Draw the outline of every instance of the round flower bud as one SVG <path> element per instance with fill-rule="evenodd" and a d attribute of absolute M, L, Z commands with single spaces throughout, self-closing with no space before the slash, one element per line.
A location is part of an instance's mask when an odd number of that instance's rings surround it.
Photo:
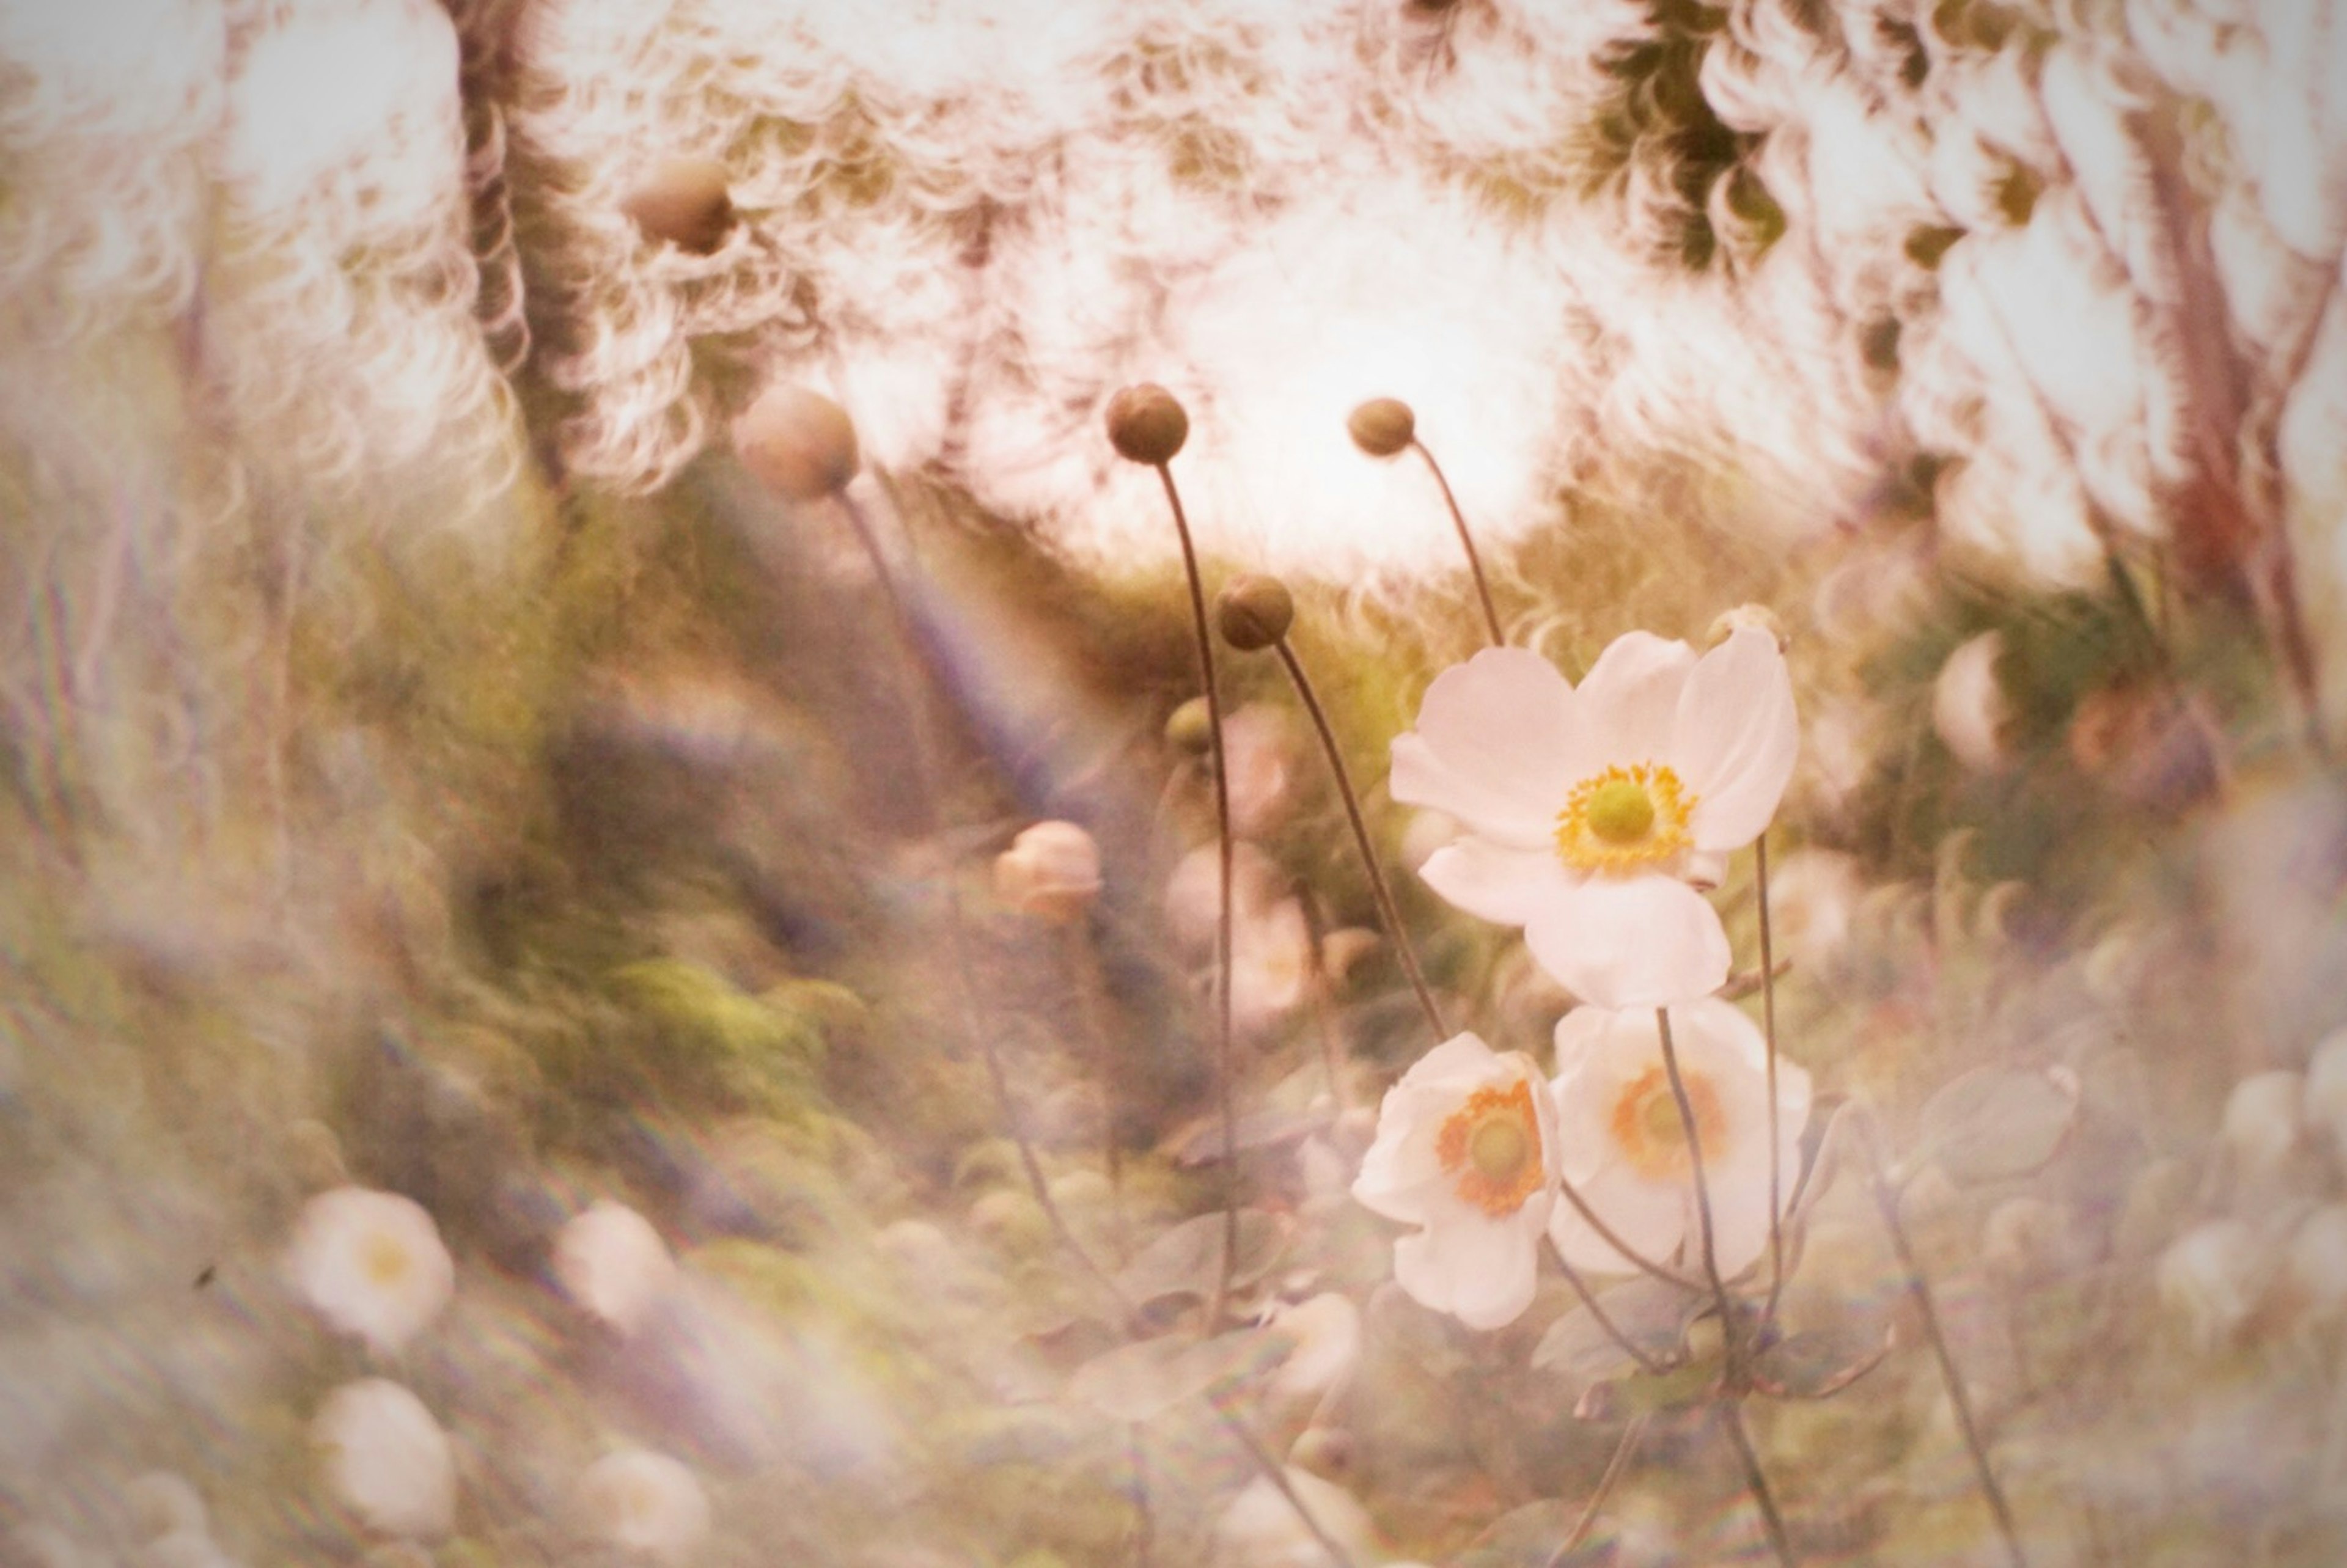
<path fill-rule="evenodd" d="M 1189 700 L 1179 705 L 1168 718 L 1164 730 L 1164 736 L 1168 743 L 1185 753 L 1204 755 L 1212 744 L 1212 726 L 1210 707 L 1205 697 L 1200 696 Z"/>
<path fill-rule="evenodd" d="M 845 411 L 830 398 L 805 387 L 777 384 L 765 389 L 734 422 L 732 432 L 738 455 L 754 477 L 782 498 L 798 503 L 842 491 L 860 466 L 856 430 Z"/>
<path fill-rule="evenodd" d="M 2004 733 L 2011 719 L 2010 704 L 1998 682 L 1996 669 L 2004 651 L 2000 633 L 1991 630 L 1965 641 L 1952 652 L 1934 682 L 1932 709 L 1933 728 L 1952 756 L 1965 768 L 1980 774 L 2004 772 L 2013 758 Z"/>
<path fill-rule="evenodd" d="M 1706 647 L 1717 647 L 1723 643 L 1738 629 L 1748 627 L 1766 631 L 1773 638 L 1780 653 L 1789 651 L 1791 638 L 1778 616 L 1768 606 L 1757 603 L 1745 603 L 1722 612 L 1710 626 L 1706 635 Z"/>
<path fill-rule="evenodd" d="M 1092 903 L 1102 886 L 1099 849 L 1090 834 L 1077 825 L 1062 821 L 1045 821 L 1024 829 L 994 864 L 996 895 L 1007 905 L 1027 915 L 1055 921 L 1068 921 L 1081 915 Z"/>
<path fill-rule="evenodd" d="M 1217 623 L 1225 641 L 1240 651 L 1256 651 L 1273 647 L 1285 637 L 1294 619 L 1294 604 L 1288 589 L 1276 578 L 1252 574 L 1236 579 L 1223 590 L 1217 600 Z"/>
<path fill-rule="evenodd" d="M 2252 1074 L 2238 1081 L 2229 1096 L 2220 1122 L 2220 1135 L 2234 1159 L 2236 1171 L 2246 1178 L 2261 1178 L 2278 1171 L 2296 1146 L 2301 1116 L 2301 1081 L 2300 1074 L 2284 1069 Z"/>
<path fill-rule="evenodd" d="M 2155 1273 L 2160 1300 L 2183 1326 L 2196 1346 L 2205 1353 L 2213 1353 L 2229 1345 L 2261 1298 L 2271 1273 L 2271 1262 L 2255 1233 L 2244 1222 L 2228 1217 L 2202 1223 L 2171 1244 L 2161 1255 Z"/>
<path fill-rule="evenodd" d="M 1393 456 L 1409 446 L 1414 439 L 1414 413 L 1407 403 L 1392 398 L 1378 398 L 1363 403 L 1354 409 L 1348 419 L 1348 429 L 1357 446 L 1366 454 L 1377 457 Z"/>
<path fill-rule="evenodd" d="M 552 1269 L 566 1294 L 583 1310 L 625 1337 L 641 1327 L 676 1285 L 679 1270 L 658 1231 L 638 1212 L 609 1199 L 600 1199 L 562 1225 L 554 1241 Z"/>
<path fill-rule="evenodd" d="M 1141 465 L 1163 466 L 1180 452 L 1187 437 L 1188 421 L 1184 409 L 1170 392 L 1153 384 L 1140 384 L 1121 389 L 1109 401 L 1105 419 L 1109 437 L 1118 455 Z"/>
<path fill-rule="evenodd" d="M 711 1507 L 701 1482 L 690 1467 L 666 1455 L 644 1450 L 622 1450 L 600 1459 L 580 1477 L 577 1499 L 585 1523 L 598 1539 L 658 1562 L 673 1564 L 689 1559 L 711 1530 Z"/>
<path fill-rule="evenodd" d="M 672 158 L 658 162 L 621 200 L 620 209 L 649 240 L 671 242 L 689 252 L 706 256 L 720 248 L 735 220 L 724 168 L 715 160 L 703 158 Z"/>

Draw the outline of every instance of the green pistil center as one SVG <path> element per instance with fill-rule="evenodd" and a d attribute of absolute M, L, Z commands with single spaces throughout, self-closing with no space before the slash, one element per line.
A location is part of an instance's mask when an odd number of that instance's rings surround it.
<path fill-rule="evenodd" d="M 1589 798 L 1584 820 L 1591 834 L 1612 845 L 1629 845 L 1643 839 L 1652 827 L 1656 815 L 1655 805 L 1644 784 L 1628 779 L 1615 779 L 1600 785 Z"/>
<path fill-rule="evenodd" d="M 1469 1140 L 1469 1158 L 1478 1173 L 1492 1184 L 1502 1184 L 1512 1182 L 1522 1169 L 1530 1154 L 1529 1143 L 1518 1120 L 1512 1115 L 1488 1118 L 1476 1127 Z"/>

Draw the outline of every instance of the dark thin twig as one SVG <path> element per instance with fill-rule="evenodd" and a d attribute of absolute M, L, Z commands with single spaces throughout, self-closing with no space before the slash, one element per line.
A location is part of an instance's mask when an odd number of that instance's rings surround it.
<path fill-rule="evenodd" d="M 1626 1335 L 1605 1311 L 1576 1269 L 1559 1254 L 1558 1260 L 1562 1273 L 1582 1303 L 1604 1332 L 1647 1374 L 1659 1375 L 1668 1369 L 1663 1362 L 1652 1357 Z"/>
<path fill-rule="evenodd" d="M 1775 1554 L 1785 1568 L 1793 1568 L 1797 1562 L 1786 1528 L 1741 1419 L 1740 1398 L 1732 1395 L 1717 1401 L 1716 1407 L 1722 1428 L 1737 1455 L 1747 1488 L 1762 1517 L 1763 1524 Z"/>
<path fill-rule="evenodd" d="M 1769 1242 L 1772 1276 L 1761 1321 L 1773 1322 L 1785 1281 L 1782 1223 L 1782 1188 L 1780 1117 L 1778 1099 L 1778 1056 L 1775 994 L 1775 973 L 1768 890 L 1768 864 L 1765 828 L 1755 841 L 1757 896 L 1767 1081 L 1769 1173 Z"/>
<path fill-rule="evenodd" d="M 1560 1177 L 1560 1193 L 1595 1235 L 1635 1268 L 1660 1281 L 1691 1291 L 1698 1291 L 1703 1287 L 1699 1284 L 1656 1263 L 1633 1249 L 1597 1214 L 1570 1181 Z"/>
<path fill-rule="evenodd" d="M 1413 436 L 1410 444 L 1433 473 L 1451 516 L 1469 564 L 1491 644 L 1495 647 L 1505 646 L 1505 639 L 1471 531 L 1445 475 L 1430 449 Z"/>
<path fill-rule="evenodd" d="M 1152 1568 L 1154 1529 L 1145 1458 L 1142 1439 L 1142 1424 L 1136 1421 L 1128 1425 L 1128 1453 L 1133 1485 L 1134 1526 L 1133 1558 L 1134 1568 Z"/>
<path fill-rule="evenodd" d="M 1563 1564 L 1587 1537 L 1606 1501 L 1628 1467 L 1628 1462 L 1650 1421 L 1651 1413 L 1641 1413 L 1627 1425 L 1607 1466 L 1572 1529 L 1548 1560 L 1544 1568 L 1563 1568 Z"/>
<path fill-rule="evenodd" d="M 1283 636 L 1273 644 L 1312 723 L 1342 800 L 1382 924 L 1438 1042 L 1450 1035 L 1419 962 L 1381 868 L 1337 743 L 1316 692 L 1289 641 Z"/>
<path fill-rule="evenodd" d="M 1875 1129 L 1868 1125 L 1863 1141 L 1869 1153 L 1873 1195 L 1938 1364 L 1983 1496 L 1993 1514 L 2014 1568 L 2027 1568 L 2027 1561 L 2008 1501 L 1993 1471 L 1967 1391 L 1942 1329 L 1932 1291 L 1917 1260 L 1899 1213 L 1899 1193 L 1891 1182 Z"/>
<path fill-rule="evenodd" d="M 1226 1429 L 1237 1438 L 1266 1480 L 1277 1490 L 1329 1558 L 1342 1568 L 1355 1568 L 1349 1553 L 1327 1533 L 1296 1491 L 1282 1464 L 1264 1446 L 1252 1429 L 1210 1393 L 1207 1397 L 1224 1417 Z"/>
<path fill-rule="evenodd" d="M 1216 952 L 1217 1033 L 1216 1094 L 1224 1132 L 1225 1242 L 1216 1286 L 1207 1315 L 1209 1327 L 1221 1322 L 1227 1301 L 1238 1251 L 1238 1204 L 1235 1180 L 1236 1143 L 1232 979 L 1234 845 L 1223 718 L 1203 586 L 1191 531 L 1168 464 L 1154 465 L 1170 504 L 1183 555 L 1204 692 L 1207 702 L 1217 820 L 1219 888 Z"/>
<path fill-rule="evenodd" d="M 1714 1222 L 1696 1117 L 1677 1060 L 1666 1008 L 1655 1009 L 1662 1058 L 1679 1115 L 1686 1143 L 1699 1221 L 1701 1253 L 1705 1274 L 1718 1307 L 1732 1384 L 1737 1383 L 1741 1368 L 1740 1337 L 1731 1298 L 1717 1267 Z"/>

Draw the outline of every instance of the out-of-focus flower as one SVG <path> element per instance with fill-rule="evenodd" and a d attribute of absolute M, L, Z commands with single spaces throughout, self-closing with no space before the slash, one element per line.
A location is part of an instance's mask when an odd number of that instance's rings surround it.
<path fill-rule="evenodd" d="M 436 1319 L 453 1294 L 454 1265 L 430 1214 L 415 1202 L 399 1194 L 347 1185 L 315 1195 L 305 1204 L 297 1219 L 286 1265 L 291 1283 L 302 1298 L 337 1330 L 360 1336 L 379 1354 L 395 1352 Z"/>
<path fill-rule="evenodd" d="M 1932 707 L 1933 730 L 1958 762 L 1971 772 L 1984 774 L 2001 773 L 2013 760 L 2004 733 L 2010 720 L 2010 705 L 1998 683 L 1995 669 L 2004 651 L 2001 634 L 1992 630 L 1960 644 L 1948 657 L 1934 682 Z"/>
<path fill-rule="evenodd" d="M 1327 1291 L 1301 1302 L 1280 1306 L 1268 1318 L 1273 1328 L 1294 1338 L 1296 1344 L 1271 1379 L 1268 1390 L 1275 1399 L 1318 1400 L 1338 1387 L 1358 1360 L 1361 1345 L 1360 1310 L 1348 1296 Z"/>
<path fill-rule="evenodd" d="M 2309 1059 L 2302 1087 L 2301 1110 L 2309 1129 L 2331 1140 L 2333 1148 L 2347 1155 L 2347 1027 L 2333 1031 L 2316 1045 Z"/>
<path fill-rule="evenodd" d="M 1798 755 L 1799 726 L 1785 661 L 1768 632 L 1744 626 L 1699 660 L 1686 643 L 1633 631 L 1609 645 L 1577 690 L 1542 658 L 1521 649 L 1490 649 L 1438 677 L 1426 693 L 1416 730 L 1394 740 L 1390 792 L 1397 801 L 1444 809 L 1465 824 L 1468 835 L 1429 858 L 1420 874 L 1440 895 L 1472 915 L 1524 927 L 1527 945 L 1542 966 L 1584 1000 L 1609 1007 L 1655 1006 L 1706 995 L 1726 980 L 1731 953 L 1716 911 L 1685 879 L 1755 838 L 1773 815 Z"/>
<path fill-rule="evenodd" d="M 1277 897 L 1274 864 L 1252 845 L 1236 845 L 1233 870 L 1233 957 L 1231 988 L 1234 1030 L 1242 1036 L 1258 1036 L 1274 1027 L 1307 996 L 1316 961 L 1309 927 L 1296 898 Z M 1219 854 L 1214 845 L 1204 845 L 1185 855 L 1169 878 L 1164 901 L 1175 937 L 1194 952 L 1211 951 L 1219 907 Z"/>
<path fill-rule="evenodd" d="M 1864 890 L 1854 857 L 1837 851 L 1801 848 L 1771 866 L 1768 886 L 1773 946 L 1778 955 L 1789 958 L 1802 968 L 1815 968 L 1831 959 L 1848 939 L 1853 912 Z"/>
<path fill-rule="evenodd" d="M 846 413 L 830 398 L 805 387 L 779 384 L 767 388 L 737 417 L 733 429 L 734 446 L 745 468 L 765 487 L 785 499 L 803 503 L 844 490 L 858 470 L 860 460 L 855 428 Z"/>
<path fill-rule="evenodd" d="M 993 875 L 996 896 L 1006 905 L 1020 913 L 1056 922 L 1072 921 L 1091 907 L 1102 886 L 1099 848 L 1090 833 L 1073 823 L 1051 819 L 1032 825 L 1020 833 L 994 863 Z"/>
<path fill-rule="evenodd" d="M 2347 1204 L 2334 1202 L 2315 1209 L 2301 1221 L 2292 1237 L 2283 1266 L 2286 1284 L 2305 1309 L 2325 1320 L 2347 1312 Z"/>
<path fill-rule="evenodd" d="M 677 1283 L 677 1264 L 656 1229 L 639 1213 L 612 1200 L 600 1199 L 563 1225 L 554 1242 L 552 1269 L 564 1292 L 584 1310 L 625 1336 L 639 1329 Z"/>
<path fill-rule="evenodd" d="M 1296 741 L 1291 723 L 1282 711 L 1264 703 L 1247 703 L 1227 716 L 1224 727 L 1226 774 L 1234 834 L 1245 838 L 1264 838 L 1280 823 L 1292 798 Z"/>
<path fill-rule="evenodd" d="M 1323 1568 L 1328 1554 L 1296 1512 L 1297 1504 L 1309 1512 L 1313 1521 L 1358 1563 L 1382 1562 L 1373 1522 L 1361 1504 L 1345 1489 L 1299 1468 L 1286 1467 L 1285 1476 L 1295 1504 L 1267 1477 L 1258 1476 L 1236 1494 L 1216 1522 L 1214 1532 L 1214 1562 L 1221 1568 Z"/>
<path fill-rule="evenodd" d="M 665 1454 L 633 1449 L 611 1452 L 589 1466 L 579 1481 L 577 1499 L 583 1521 L 596 1538 L 669 1564 L 684 1561 L 707 1536 L 711 1526 L 711 1506 L 699 1479 L 687 1465 Z"/>
<path fill-rule="evenodd" d="M 2219 1131 L 2238 1177 L 2250 1182 L 2268 1179 L 2279 1173 L 2297 1145 L 2303 1116 L 2301 1074 L 2284 1069 L 2251 1074 L 2237 1082 L 2227 1099 Z"/>
<path fill-rule="evenodd" d="M 404 1386 L 383 1378 L 365 1378 L 338 1387 L 326 1399 L 313 1424 L 312 1434 L 329 1491 L 366 1528 L 385 1535 L 431 1539 L 446 1533 L 454 1521 L 456 1488 L 454 1459 L 447 1437 L 420 1400 Z"/>
<path fill-rule="evenodd" d="M 2263 1296 L 2273 1269 L 2268 1248 L 2250 1226 L 2237 1218 L 2224 1217 L 2199 1224 L 2172 1243 L 2161 1255 L 2156 1271 L 2157 1288 L 2163 1305 L 2180 1320 L 2194 1344 L 2205 1353 L 2213 1353 L 2229 1344 Z"/>
<path fill-rule="evenodd" d="M 1351 1189 L 1357 1200 L 1378 1214 L 1422 1227 L 1395 1243 L 1395 1279 L 1412 1297 L 1431 1309 L 1450 1313 L 1473 1328 L 1495 1328 L 1514 1320 L 1529 1305 L 1534 1293 L 1538 1240 L 1554 1198 L 1557 1156 L 1554 1110 L 1531 1061 L 1521 1053 L 1497 1054 L 1472 1033 L 1460 1033 L 1437 1047 L 1410 1069 L 1382 1100 L 1376 1135 Z"/>
<path fill-rule="evenodd" d="M 131 1511 L 133 1525 L 140 1540 L 149 1541 L 179 1532 L 209 1532 L 209 1515 L 200 1491 L 184 1477 L 173 1471 L 156 1471 L 142 1473 L 130 1482 L 124 1494 Z"/>
<path fill-rule="evenodd" d="M 1657 1021 L 1652 1011 L 1582 1007 L 1566 1015 L 1555 1030 L 1557 1073 L 1553 1083 L 1564 1177 L 1622 1242 L 1653 1261 L 1700 1257 L 1701 1231 L 1685 1125 L 1660 1050 Z M 1723 1276 L 1734 1276 L 1758 1259 L 1767 1249 L 1769 1228 L 1769 1158 L 1765 1040 L 1757 1026 L 1731 1003 L 1706 997 L 1669 1009 L 1674 1046 L 1698 1138 L 1714 1229 L 1714 1256 Z M 1780 1058 L 1778 1070 L 1780 1196 L 1789 1195 L 1812 1091 L 1807 1071 Z M 1557 1204 L 1548 1228 L 1561 1255 L 1576 1268 L 1622 1273 L 1634 1266 L 1594 1232 L 1570 1204 Z"/>

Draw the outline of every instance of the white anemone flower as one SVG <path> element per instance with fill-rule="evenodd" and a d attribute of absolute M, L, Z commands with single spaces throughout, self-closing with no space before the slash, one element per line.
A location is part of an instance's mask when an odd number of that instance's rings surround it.
<path fill-rule="evenodd" d="M 1472 1328 L 1496 1328 L 1512 1321 L 1529 1306 L 1534 1292 L 1539 1239 L 1555 1194 L 1557 1163 L 1554 1110 L 1530 1059 L 1518 1052 L 1497 1054 L 1473 1033 L 1460 1033 L 1437 1047 L 1410 1069 L 1382 1100 L 1375 1138 L 1351 1189 L 1356 1200 L 1380 1215 L 1423 1227 L 1395 1243 L 1395 1279 L 1420 1305 L 1454 1315 Z"/>
<path fill-rule="evenodd" d="M 656 1229 L 640 1213 L 609 1199 L 600 1199 L 562 1225 L 554 1241 L 552 1266 L 555 1276 L 568 1296 L 588 1313 L 623 1335 L 634 1334 L 647 1321 L 675 1287 L 679 1274 L 678 1265 Z"/>
<path fill-rule="evenodd" d="M 589 1467 L 579 1481 L 578 1502 L 588 1526 L 599 1539 L 663 1563 L 678 1563 L 689 1557 L 711 1531 L 711 1506 L 701 1482 L 690 1468 L 670 1456 L 631 1448 L 610 1453 Z"/>
<path fill-rule="evenodd" d="M 1651 1261 L 1700 1265 L 1702 1235 L 1686 1125 L 1663 1059 L 1655 1011 L 1582 1007 L 1564 1016 L 1555 1031 L 1557 1073 L 1553 1081 L 1563 1178 L 1621 1242 Z M 1737 1008 L 1717 998 L 1703 998 L 1668 1009 L 1674 1048 L 1695 1125 L 1713 1223 L 1715 1262 L 1725 1278 L 1756 1263 L 1767 1249 L 1769 1228 L 1769 1150 L 1765 1041 L 1759 1029 Z M 1799 1170 L 1799 1141 L 1810 1104 L 1811 1082 L 1806 1070 L 1779 1059 L 1778 1082 L 1779 1196 L 1788 1198 Z M 1634 1266 L 1595 1232 L 1571 1203 L 1556 1205 L 1549 1224 L 1550 1237 L 1567 1264 L 1591 1272 L 1628 1272 Z"/>
<path fill-rule="evenodd" d="M 432 1538 L 446 1534 L 454 1523 L 456 1489 L 456 1467 L 448 1438 L 421 1401 L 406 1388 L 384 1378 L 365 1378 L 341 1386 L 329 1394 L 311 1428 L 326 1482 L 333 1495 L 369 1530 L 398 1538 Z"/>
<path fill-rule="evenodd" d="M 1521 649 L 1490 649 L 1440 674 L 1426 692 L 1416 730 L 1394 740 L 1389 789 L 1396 801 L 1440 809 L 1460 821 L 1467 835 L 1428 858 L 1420 874 L 1448 901 L 1482 918 L 1522 927 L 1535 960 L 1584 1001 L 1606 1007 L 1653 1007 L 1704 996 L 1725 982 L 1731 953 L 1717 915 L 1689 881 L 1716 882 L 1725 854 L 1753 841 L 1773 815 L 1797 759 L 1799 729 L 1788 673 L 1775 641 L 1766 630 L 1744 626 L 1700 659 L 1686 643 L 1633 631 L 1609 645 L 1577 689 L 1542 657 Z"/>
<path fill-rule="evenodd" d="M 454 1264 L 430 1214 L 412 1200 L 396 1194 L 344 1185 L 318 1194 L 306 1201 L 296 1221 L 285 1267 L 293 1287 L 333 1328 L 363 1337 L 378 1355 L 395 1353 L 431 1323 L 446 1307 L 454 1289 Z"/>

